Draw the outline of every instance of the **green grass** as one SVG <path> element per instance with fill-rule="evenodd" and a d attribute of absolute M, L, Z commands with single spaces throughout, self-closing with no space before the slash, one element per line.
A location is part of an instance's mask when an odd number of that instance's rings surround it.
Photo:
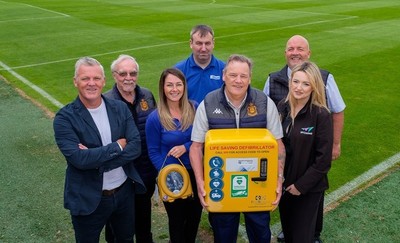
<path fill-rule="evenodd" d="M 32 105 L 30 101 L 22 98 L 10 86 L 0 79 L 0 97 L 2 101 L 0 105 L 0 136 L 2 141 L 6 141 L 0 147 L 0 165 L 2 169 L 0 176 L 0 228 L 0 242 L 74 242 L 74 237 L 68 211 L 63 209 L 63 182 L 65 166 L 64 160 L 54 144 L 52 130 L 50 129 L 52 120 L 46 116 L 43 111 Z M 399 235 L 399 208 L 394 206 L 399 202 L 398 183 L 400 174 L 399 165 L 393 169 L 393 173 L 382 181 L 353 197 L 325 216 L 325 226 L 323 236 L 324 242 L 395 242 Z M 153 211 L 153 225 L 154 241 L 159 242 L 168 242 L 168 230 L 165 223 L 167 219 L 162 203 L 158 202 Z M 206 215 L 204 213 L 198 242 L 210 242 L 210 233 Z M 245 242 L 240 238 L 238 242 Z"/>
<path fill-rule="evenodd" d="M 348 200 L 340 204 L 335 210 L 328 212 L 324 219 L 325 226 L 322 238 L 329 242 L 398 242 L 400 227 L 400 220 L 398 216 L 400 213 L 400 209 L 397 205 L 400 199 L 398 187 L 398 183 L 400 179 L 400 163 L 390 173 L 390 175 L 381 181 L 362 191 Z"/>
<path fill-rule="evenodd" d="M 250 1 L 228 0 L 209 1 L 193 0 L 180 1 L 134 0 L 74 0 L 62 1 L 40 0 L 0 1 L 0 61 L 4 64 L 0 68 L 0 74 L 12 84 L 54 112 L 59 109 L 5 69 L 5 65 L 64 104 L 74 99 L 77 93 L 72 83 L 75 61 L 82 56 L 93 56 L 103 63 L 107 74 L 107 91 L 113 84 L 109 69 L 110 62 L 122 53 L 133 55 L 138 59 L 140 66 L 140 84 L 151 89 L 157 97 L 157 83 L 161 71 L 189 55 L 189 31 L 195 24 L 204 23 L 211 25 L 216 33 L 215 55 L 224 60 L 232 53 L 245 54 L 254 60 L 252 86 L 262 89 L 268 73 L 282 68 L 284 62 L 283 50 L 287 39 L 294 34 L 301 34 L 310 40 L 313 60 L 321 67 L 333 73 L 346 103 L 344 132 L 342 142 L 342 157 L 334 163 L 329 175 L 332 191 L 389 157 L 399 152 L 400 144 L 399 114 L 400 110 L 399 94 L 400 84 L 397 79 L 400 41 L 398 34 L 400 2 L 396 0 L 368 1 L 357 0 L 315 1 L 272 1 L 254 0 Z M 29 124 L 30 119 L 8 120 L 3 110 L 1 116 L 2 141 L 13 141 L 5 144 L 1 165 L 13 162 L 18 168 L 5 167 L 16 177 L 6 183 L 23 183 L 18 178 L 29 178 L 33 182 L 18 188 L 17 202 L 22 202 L 25 198 L 21 193 L 32 197 L 32 208 L 40 201 L 33 192 L 41 182 L 59 193 L 46 200 L 52 200 L 49 216 L 62 208 L 62 188 L 65 163 L 58 153 L 51 138 L 43 138 L 43 132 L 52 134 L 51 121 L 45 122 L 35 135 L 35 124 Z M 25 133 L 5 135 L 18 121 L 29 128 Z M 54 156 L 45 167 L 43 173 L 35 162 L 40 161 L 44 154 Z M 29 215 L 21 215 L 23 219 L 6 214 L 6 220 L 21 225 Z M 13 107 L 14 101 L 10 101 L 10 107 L 18 113 L 30 113 L 29 107 Z M 69 217 L 55 220 L 57 224 L 69 224 Z M 10 92 L 6 89 L 3 93 L 2 103 Z M 8 153 L 10 148 L 18 149 L 12 154 Z M 4 205 L 0 203 L 1 208 L 20 205 Z M 57 184 L 53 184 L 52 178 L 57 178 Z M 35 152 L 25 152 L 27 147 Z M 40 228 L 40 224 L 32 222 Z"/>
<path fill-rule="evenodd" d="M 0 164 L 2 168 L 0 175 L 0 242 L 55 242 L 59 239 L 72 239 L 73 234 L 68 211 L 63 210 L 63 196 L 62 192 L 64 182 L 65 164 L 54 142 L 53 133 L 51 126 L 52 121 L 42 112 L 32 105 L 30 101 L 23 99 L 8 85 L 0 80 L 0 96 L 1 100 L 0 111 L 0 135 L 2 143 L 0 147 Z"/>

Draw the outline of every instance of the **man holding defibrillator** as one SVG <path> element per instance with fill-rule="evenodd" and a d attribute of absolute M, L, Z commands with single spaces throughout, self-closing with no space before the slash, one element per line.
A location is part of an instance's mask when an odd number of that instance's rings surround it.
<path fill-rule="evenodd" d="M 285 157 L 285 150 L 281 139 L 283 135 L 279 117 L 276 107 L 272 100 L 261 91 L 250 87 L 251 77 L 252 61 L 247 57 L 240 55 L 231 55 L 226 64 L 223 74 L 224 85 L 220 89 L 210 92 L 200 104 L 197 110 L 192 131 L 192 145 L 190 149 L 190 158 L 192 167 L 195 173 L 199 198 L 202 205 L 206 210 L 208 206 L 205 200 L 206 193 L 204 185 L 203 158 L 203 152 L 206 132 L 211 129 L 230 128 L 267 128 L 277 140 L 278 146 L 278 170 L 279 174 L 276 192 L 277 197 L 273 204 L 278 206 L 282 191 L 283 173 Z M 237 242 L 238 228 L 240 218 L 240 212 L 225 212 L 221 213 L 209 212 L 209 220 L 213 230 L 214 238 L 214 242 L 218 243 L 227 242 Z M 270 217 L 269 211 L 264 211 L 260 212 L 243 212 L 244 215 L 249 242 L 270 242 L 271 238 L 271 232 L 269 227 Z M 250 113 L 249 110 L 257 109 L 257 113 Z"/>

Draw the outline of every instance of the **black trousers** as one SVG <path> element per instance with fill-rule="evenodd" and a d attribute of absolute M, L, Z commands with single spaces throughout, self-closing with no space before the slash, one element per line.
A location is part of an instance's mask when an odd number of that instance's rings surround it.
<path fill-rule="evenodd" d="M 168 221 L 170 241 L 172 243 L 195 243 L 197 233 L 201 217 L 202 211 L 202 206 L 200 202 L 198 197 L 196 183 L 194 174 L 192 170 L 188 170 L 192 186 L 193 192 L 193 197 L 184 199 L 178 199 L 172 202 L 163 202 L 168 216 Z"/>
<path fill-rule="evenodd" d="M 135 238 L 137 243 L 153 243 L 151 228 L 151 212 L 152 204 L 151 200 L 155 190 L 155 179 L 154 181 L 144 182 L 147 190 L 145 194 L 135 194 L 135 212 L 134 210 L 135 217 Z M 105 230 L 105 237 L 107 242 L 110 243 L 116 242 L 114 236 L 114 234 L 110 226 L 107 222 Z"/>
<path fill-rule="evenodd" d="M 304 195 L 296 196 L 289 194 L 291 193 L 286 192 L 282 197 L 279 205 L 279 209 L 282 227 L 285 239 L 285 243 L 311 243 L 314 238 L 315 229 L 317 218 L 318 210 L 321 199 L 323 192 L 313 193 L 309 193 Z"/>
<path fill-rule="evenodd" d="M 324 208 L 324 201 L 325 191 L 322 195 L 318 209 L 317 219 L 316 221 L 315 234 L 314 236 L 315 238 L 320 237 L 323 228 L 323 224 Z"/>

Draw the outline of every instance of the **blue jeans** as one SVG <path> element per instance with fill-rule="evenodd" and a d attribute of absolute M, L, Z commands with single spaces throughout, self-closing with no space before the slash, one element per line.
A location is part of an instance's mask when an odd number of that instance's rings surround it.
<path fill-rule="evenodd" d="M 240 218 L 240 213 L 213 213 L 209 212 L 209 220 L 213 230 L 214 238 L 214 243 L 233 243 L 237 242 L 238 229 Z M 269 227 L 270 221 L 270 212 L 245 212 L 244 215 L 247 235 L 250 243 L 255 243 L 262 242 L 269 243 L 271 240 L 271 232 Z"/>
<path fill-rule="evenodd" d="M 111 226 L 116 238 L 116 242 L 133 242 L 134 230 L 134 185 L 130 179 L 128 179 L 122 186 L 120 190 L 112 195 L 108 196 L 102 196 L 100 203 L 94 212 L 88 215 L 71 215 L 73 227 L 74 227 L 76 242 L 89 242 L 98 243 L 101 232 L 107 221 L 111 221 Z"/>

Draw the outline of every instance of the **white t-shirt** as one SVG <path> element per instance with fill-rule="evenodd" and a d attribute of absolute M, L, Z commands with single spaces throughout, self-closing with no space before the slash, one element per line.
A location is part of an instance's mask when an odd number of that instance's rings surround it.
<path fill-rule="evenodd" d="M 111 130 L 108 117 L 107 110 L 105 104 L 103 99 L 100 106 L 96 108 L 92 109 L 88 109 L 99 131 L 101 138 L 103 147 L 111 143 L 112 143 L 111 134 Z M 103 175 L 103 190 L 110 190 L 118 187 L 124 183 L 127 177 L 121 165 L 120 167 L 114 169 L 110 171 L 105 172 Z"/>

